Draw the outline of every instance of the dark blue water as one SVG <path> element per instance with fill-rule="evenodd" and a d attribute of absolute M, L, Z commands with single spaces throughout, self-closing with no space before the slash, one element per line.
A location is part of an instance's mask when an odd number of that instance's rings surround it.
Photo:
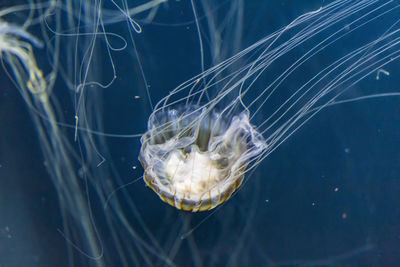
<path fill-rule="evenodd" d="M 187 214 L 166 205 L 140 180 L 117 193 L 123 211 L 128 211 L 130 203 L 134 203 L 148 229 L 177 266 L 193 266 L 196 262 L 208 266 L 268 266 L 273 264 L 294 265 L 321 265 L 332 264 L 352 266 L 396 266 L 400 261 L 400 196 L 400 138 L 399 97 L 389 97 L 355 102 L 328 107 L 313 118 L 261 163 L 245 182 L 236 195 L 214 213 Z M 6 75 L 1 72 L 0 112 L 0 266 L 68 266 L 67 242 L 58 230 L 63 228 L 56 191 L 46 170 L 35 130 L 30 118 L 30 112 Z M 143 33 L 133 35 L 153 105 L 181 83 L 201 72 L 199 42 L 191 6 L 183 1 L 174 1 L 162 6 L 152 22 L 146 24 L 144 14 L 136 19 L 143 27 Z M 115 134 L 144 133 L 151 110 L 137 57 L 131 43 L 126 51 L 113 53 L 118 78 L 110 88 L 101 89 L 101 117 L 104 123 L 102 131 Z M 243 10 L 243 33 L 239 40 L 226 38 L 222 43 L 223 59 L 231 56 L 274 31 L 288 24 L 301 14 L 318 9 L 325 1 L 292 2 L 288 1 L 250 1 Z M 137 138 L 116 138 L 106 137 L 105 142 L 109 151 L 104 168 L 104 176 L 112 180 L 117 172 L 121 180 L 115 184 L 126 184 L 140 177 L 143 171 L 137 158 L 141 141 Z M 137 255 L 137 261 L 123 262 L 117 251 L 105 217 L 113 219 L 116 213 L 110 212 L 103 215 L 103 202 L 93 198 L 92 207 L 101 236 L 107 266 L 119 266 L 123 264 L 148 266 L 143 254 L 156 266 L 165 266 L 163 262 L 147 251 L 142 253 L 135 245 L 138 241 L 128 235 L 123 225 L 116 229 L 131 243 L 132 253 Z M 355 97 L 365 90 L 394 89 L 399 83 L 399 63 L 387 65 L 390 76 L 383 76 L 378 82 L 374 73 L 353 87 L 352 93 Z M 197 2 L 201 25 L 204 30 L 205 69 L 214 66 L 204 9 Z M 75 266 L 95 266 L 96 262 L 72 248 Z M 73 111 L 64 93 L 56 92 L 69 123 L 73 123 Z M 140 237 L 148 242 L 148 234 L 144 232 L 137 219 L 137 215 L 126 213 L 130 224 Z M 314 74 L 323 63 L 330 60 L 328 55 L 310 61 L 309 70 Z M 220 22 L 228 14 L 227 3 L 223 1 L 213 12 Z M 109 25 L 108 30 L 129 38 L 125 23 Z M 181 235 L 194 229 L 173 254 L 173 245 Z M 103 59 L 105 73 L 98 78 L 106 80 L 111 74 L 107 59 Z M 348 47 L 345 42 L 329 51 L 339 53 Z M 84 246 L 79 237 L 73 237 L 77 247 Z M 302 81 L 300 75 L 293 78 L 292 85 Z M 111 43 L 118 46 L 119 39 L 111 39 Z M 350 48 L 358 40 L 348 40 Z M 370 27 L 372 35 L 379 24 Z M 57 90 L 62 90 L 63 84 L 61 78 Z M 262 121 L 262 111 L 255 120 Z M 128 194 L 132 200 L 127 201 L 123 194 Z M 224 31 L 235 30 L 233 25 Z M 89 192 L 94 193 L 95 188 L 89 188 Z M 110 166 L 114 167 L 115 173 L 110 171 Z M 95 105 L 88 108 L 96 110 Z"/>

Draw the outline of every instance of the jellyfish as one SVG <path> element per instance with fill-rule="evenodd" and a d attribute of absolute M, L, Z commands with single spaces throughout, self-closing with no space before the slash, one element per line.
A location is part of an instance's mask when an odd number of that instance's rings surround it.
<path fill-rule="evenodd" d="M 176 110 L 160 111 L 152 115 L 149 121 L 149 130 L 142 138 L 142 148 L 140 154 L 141 162 L 146 170 L 144 177 L 146 184 L 150 187 L 167 203 L 177 208 L 192 211 L 209 210 L 226 201 L 241 184 L 243 180 L 243 173 L 249 160 L 260 154 L 265 147 L 264 140 L 249 122 L 248 113 L 242 113 L 227 120 L 222 114 L 195 107 L 184 106 L 184 110 Z"/>
<path fill-rule="evenodd" d="M 357 149 L 338 146 L 345 155 L 319 154 L 308 160 L 312 149 L 330 142 L 318 139 L 327 131 L 340 134 L 338 123 L 356 115 L 354 110 L 341 114 L 352 104 L 369 103 L 371 111 L 381 101 L 397 101 L 397 87 L 386 82 L 396 79 L 399 51 L 399 3 L 395 1 L 361 0 L 357 1 L 343 0 L 326 3 L 307 3 L 307 7 L 283 1 L 278 7 L 264 1 L 160 1 L 55 1 L 33 1 L 9 9 L 10 13 L 0 17 L 7 27 L 5 66 L 22 94 L 33 122 L 43 158 L 38 159 L 48 174 L 56 196 L 52 201 L 57 208 L 47 209 L 40 203 L 45 228 L 61 248 L 53 255 L 51 248 L 45 247 L 43 256 L 35 258 L 30 265 L 89 266 L 183 266 L 247 266 L 352 263 L 371 257 L 384 248 L 378 242 L 375 230 L 382 227 L 380 222 L 365 225 L 363 220 L 354 220 L 358 211 L 345 206 L 346 199 L 338 197 L 354 184 L 354 188 L 363 188 L 362 180 L 336 166 L 345 178 L 352 177 L 345 185 L 336 185 L 331 171 L 322 179 L 307 179 L 318 172 L 318 163 L 325 162 L 355 154 Z M 370 203 L 380 205 L 355 189 L 353 201 L 361 201 L 360 209 L 380 218 Z M 340 117 L 332 126 L 326 113 L 332 112 Z M 299 170 L 292 179 L 282 173 Z M 374 148 L 372 140 L 362 144 Z M 372 111 L 367 117 L 380 116 Z M 329 200 L 344 205 L 330 205 Z M 55 218 L 54 224 L 44 219 Z M 357 134 L 360 140 L 365 134 Z"/>
<path fill-rule="evenodd" d="M 308 62 L 319 54 L 323 54 L 340 41 L 370 25 L 382 20 L 382 16 L 397 10 L 397 6 L 385 6 L 390 3 L 376 6 L 374 2 L 359 2 L 349 6 L 347 1 L 338 1 L 299 17 L 288 25 L 228 59 L 179 86 L 158 103 L 149 119 L 147 132 L 143 135 L 140 159 L 145 170 L 144 179 L 147 185 L 156 192 L 163 201 L 179 209 L 194 211 L 209 210 L 225 202 L 242 183 L 245 172 L 253 168 L 319 112 L 327 107 L 341 103 L 366 98 L 398 95 L 397 91 L 389 93 L 354 97 L 348 95 L 348 91 L 367 76 L 380 71 L 388 64 L 398 59 L 398 20 L 391 24 L 374 39 L 359 43 L 357 48 L 351 50 L 327 64 L 321 64 L 321 68 L 311 75 L 304 74 L 304 83 L 285 85 L 292 77 L 308 71 Z M 306 44 L 313 38 L 318 39 L 318 43 L 298 57 L 286 58 L 293 52 Z M 270 73 L 270 69 L 284 60 L 282 73 Z M 356 14 L 361 14 L 356 20 L 348 20 Z M 237 70 L 232 70 L 235 64 L 240 65 Z M 280 97 L 284 90 L 287 97 Z"/>

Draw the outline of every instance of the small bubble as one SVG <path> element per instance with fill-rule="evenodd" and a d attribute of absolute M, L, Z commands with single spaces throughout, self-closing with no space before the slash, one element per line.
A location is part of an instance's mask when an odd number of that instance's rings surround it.
<path fill-rule="evenodd" d="M 78 169 L 78 175 L 80 178 L 84 178 L 85 176 L 86 171 L 84 167 L 82 167 Z"/>

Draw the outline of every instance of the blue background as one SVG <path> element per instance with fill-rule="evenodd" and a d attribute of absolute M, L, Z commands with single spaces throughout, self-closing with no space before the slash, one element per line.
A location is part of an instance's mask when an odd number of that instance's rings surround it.
<path fill-rule="evenodd" d="M 186 231 L 196 227 L 193 234 L 201 258 L 205 266 L 222 266 L 236 264 L 240 266 L 259 266 L 273 263 L 290 264 L 319 264 L 334 263 L 356 265 L 394 266 L 400 262 L 400 194 L 400 138 L 399 97 L 363 101 L 329 107 L 316 116 L 261 163 L 234 197 L 209 217 L 209 213 L 187 214 L 166 205 L 141 181 L 125 187 L 122 191 L 130 195 L 151 232 L 165 245 L 175 224 L 190 218 L 190 225 L 185 227 Z M 63 227 L 58 210 L 57 197 L 44 166 L 35 130 L 29 116 L 29 111 L 5 73 L 1 71 L 0 126 L 0 266 L 66 266 L 66 241 L 57 230 Z M 178 85 L 201 71 L 198 40 L 190 5 L 184 1 L 172 2 L 162 6 L 154 21 L 145 24 L 142 17 L 136 19 L 143 27 L 143 32 L 134 37 L 154 104 Z M 124 134 L 145 132 L 147 119 L 151 112 L 144 85 L 134 51 L 131 46 L 127 50 L 114 54 L 118 78 L 112 87 L 102 90 L 102 115 L 105 133 Z M 242 49 L 277 29 L 286 25 L 301 14 L 318 8 L 326 3 L 317 1 L 247 1 L 243 16 L 244 33 L 239 46 Z M 107 157 L 121 176 L 122 184 L 129 183 L 144 173 L 137 159 L 140 143 L 139 138 L 106 138 L 110 153 Z M 398 64 L 389 66 L 390 76 L 384 76 L 378 83 L 373 75 L 355 89 L 360 91 L 362 86 L 393 88 L 399 84 Z M 189 266 L 194 262 L 193 255 L 184 244 L 175 257 L 177 266 Z M 127 28 L 122 23 L 110 26 L 109 30 L 127 37 Z M 94 264 L 90 259 L 78 255 L 82 266 Z M 227 57 L 233 55 L 231 43 L 225 40 Z M 107 80 L 111 74 L 105 61 L 103 80 Z M 65 116 L 73 122 L 73 108 L 65 110 Z M 104 236 L 105 252 L 110 255 L 113 249 L 107 246 L 108 236 Z M 116 267 L 120 259 L 111 255 L 107 259 Z M 212 65 L 206 44 L 206 68 Z M 222 3 L 218 11 L 222 17 L 226 12 Z M 135 229 L 135 215 L 130 218 Z M 102 205 L 93 203 L 94 210 Z M 58 98 L 61 103 L 70 99 Z M 141 97 L 135 100 L 135 94 Z"/>

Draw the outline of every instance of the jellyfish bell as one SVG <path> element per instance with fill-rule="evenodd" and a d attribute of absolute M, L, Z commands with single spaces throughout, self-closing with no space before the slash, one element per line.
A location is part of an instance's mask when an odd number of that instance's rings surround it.
<path fill-rule="evenodd" d="M 171 108 L 166 109 L 162 108 L 154 111 L 149 120 L 147 132 L 141 138 L 142 145 L 139 158 L 145 170 L 144 180 L 149 187 L 154 190 L 163 201 L 179 209 L 195 212 L 212 209 L 228 200 L 234 191 L 239 188 L 243 181 L 245 172 L 251 160 L 261 155 L 266 147 L 265 140 L 250 123 L 248 112 L 243 112 L 233 116 L 226 112 L 219 112 L 214 109 L 192 105 L 184 105 L 175 109 Z"/>

